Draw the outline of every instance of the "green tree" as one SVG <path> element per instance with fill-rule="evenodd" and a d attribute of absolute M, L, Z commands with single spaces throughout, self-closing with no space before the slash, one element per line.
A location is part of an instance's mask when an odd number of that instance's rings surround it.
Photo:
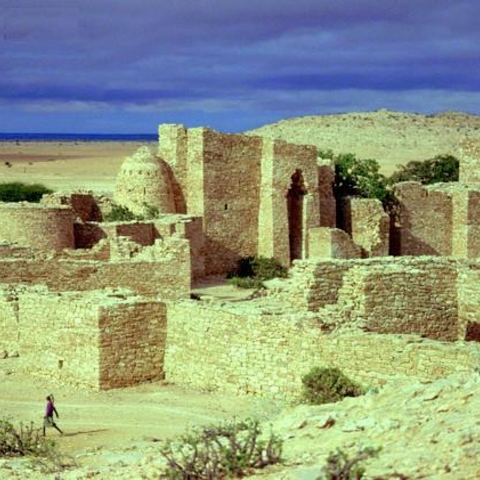
<path fill-rule="evenodd" d="M 459 180 L 459 160 L 452 155 L 448 154 L 438 155 L 433 158 L 422 161 L 411 161 L 406 164 L 399 167 L 388 179 L 388 183 L 392 184 L 405 181 L 417 181 L 425 185 L 443 182 L 454 182 Z"/>
<path fill-rule="evenodd" d="M 35 203 L 39 202 L 44 194 L 52 193 L 52 190 L 40 184 L 26 184 L 19 182 L 14 182 L 10 183 L 0 183 L 0 202 L 21 202 L 23 201 Z"/>

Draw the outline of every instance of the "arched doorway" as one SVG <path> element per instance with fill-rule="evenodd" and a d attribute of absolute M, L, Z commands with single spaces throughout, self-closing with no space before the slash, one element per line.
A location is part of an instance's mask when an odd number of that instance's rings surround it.
<path fill-rule="evenodd" d="M 289 234 L 290 261 L 303 258 L 304 242 L 304 197 L 307 192 L 301 169 L 296 169 L 291 178 L 291 183 L 287 195 L 288 224 Z"/>

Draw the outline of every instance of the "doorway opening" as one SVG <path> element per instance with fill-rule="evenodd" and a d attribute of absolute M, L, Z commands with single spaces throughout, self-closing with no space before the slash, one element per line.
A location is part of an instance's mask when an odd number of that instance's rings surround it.
<path fill-rule="evenodd" d="M 304 198 L 307 192 L 301 169 L 296 169 L 291 178 L 291 183 L 287 195 L 288 224 L 289 234 L 290 261 L 303 258 L 305 229 L 304 224 Z"/>

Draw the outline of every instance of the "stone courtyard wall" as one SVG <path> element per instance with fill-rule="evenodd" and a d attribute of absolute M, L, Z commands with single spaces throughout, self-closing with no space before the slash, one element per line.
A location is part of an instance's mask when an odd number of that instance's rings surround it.
<path fill-rule="evenodd" d="M 109 262 L 55 258 L 34 260 L 18 259 L 0 259 L 0 282 L 4 284 L 44 284 L 51 290 L 60 292 L 81 290 L 85 291 L 106 288 L 129 288 L 133 291 L 142 295 L 153 296 L 161 295 L 166 298 L 188 298 L 190 291 L 190 254 L 187 240 L 173 240 L 173 246 L 166 245 L 166 249 L 158 248 L 145 248 L 140 250 L 135 259 L 127 259 Z"/>
<path fill-rule="evenodd" d="M 319 327 L 320 319 L 307 315 L 276 315 L 271 312 L 250 312 L 240 309 L 205 306 L 190 302 L 168 303 L 168 330 L 165 357 L 165 372 L 167 381 L 204 389 L 224 391 L 236 394 L 253 394 L 282 399 L 295 399 L 301 391 L 301 377 L 314 366 L 326 366 L 337 367 L 353 379 L 366 386 L 379 386 L 393 376 L 402 375 L 428 380 L 441 377 L 457 371 L 473 372 L 480 360 L 480 346 L 475 343 L 453 343 L 449 344 L 423 339 L 415 335 L 402 336 L 370 333 L 322 333 Z"/>
<path fill-rule="evenodd" d="M 455 184 L 452 194 L 454 209 L 453 228 L 452 251 L 453 256 L 461 258 L 480 258 L 480 185 L 468 186 L 459 184 Z"/>
<path fill-rule="evenodd" d="M 361 248 L 353 242 L 352 238 L 344 231 L 340 229 L 324 227 L 318 227 L 309 229 L 308 259 L 315 259 L 322 258 L 341 259 L 362 258 L 362 253 Z"/>
<path fill-rule="evenodd" d="M 418 334 L 428 338 L 445 341 L 463 340 L 458 331 L 457 272 L 458 264 L 445 258 L 437 261 L 417 259 L 413 261 L 405 261 L 366 266 L 353 266 L 344 276 L 343 284 L 339 292 L 338 304 L 346 313 L 346 322 L 356 324 L 366 332 L 401 334 Z"/>
<path fill-rule="evenodd" d="M 0 349 L 10 355 L 18 355 L 17 367 L 30 375 L 48 377 L 54 376 L 57 381 L 102 389 L 133 385 L 137 383 L 163 378 L 163 357 L 166 331 L 165 305 L 158 301 L 137 300 L 130 295 L 130 300 L 125 300 L 129 293 L 87 292 L 50 293 L 45 287 L 10 287 L 0 286 L 0 326 L 2 333 L 0 340 Z"/>
<path fill-rule="evenodd" d="M 468 341 L 473 341 L 480 342 L 480 319 L 479 315 L 480 307 L 480 289 L 478 288 L 480 284 L 480 264 L 477 262 L 468 265 L 460 271 L 458 278 L 458 314 L 459 318 L 458 325 L 460 338 L 464 338 Z"/>
<path fill-rule="evenodd" d="M 403 182 L 395 185 L 395 193 L 400 203 L 399 255 L 452 255 L 453 203 L 451 191 L 444 188 L 444 184 L 437 184 L 429 186 L 423 186 L 418 182 Z"/>
<path fill-rule="evenodd" d="M 104 389 L 119 388 L 152 381 L 157 381 L 164 378 L 164 358 L 167 322 L 165 303 L 156 301 L 136 301 L 113 307 L 102 306 L 99 313 L 99 388 Z"/>
<path fill-rule="evenodd" d="M 43 205 L 51 207 L 57 207 L 62 205 L 70 206 L 79 219 L 84 222 L 90 221 L 97 222 L 102 220 L 102 214 L 96 199 L 92 193 L 82 192 L 68 193 L 56 192 L 51 194 L 45 195 L 41 198 L 40 203 Z"/>
<path fill-rule="evenodd" d="M 0 203 L 0 240 L 49 251 L 60 251 L 66 248 L 74 248 L 74 232 L 73 228 L 74 216 L 73 210 L 67 206 L 50 207 L 39 204 L 22 202 L 16 203 Z"/>

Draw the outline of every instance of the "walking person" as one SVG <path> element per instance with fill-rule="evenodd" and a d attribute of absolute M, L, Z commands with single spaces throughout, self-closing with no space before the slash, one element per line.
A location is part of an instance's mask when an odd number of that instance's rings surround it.
<path fill-rule="evenodd" d="M 46 434 L 46 427 L 54 427 L 59 433 L 63 435 L 63 432 L 54 421 L 54 413 L 58 419 L 59 415 L 55 407 L 54 402 L 54 398 L 52 394 L 46 397 L 47 402 L 46 406 L 43 427 L 43 436 L 47 435 Z"/>

